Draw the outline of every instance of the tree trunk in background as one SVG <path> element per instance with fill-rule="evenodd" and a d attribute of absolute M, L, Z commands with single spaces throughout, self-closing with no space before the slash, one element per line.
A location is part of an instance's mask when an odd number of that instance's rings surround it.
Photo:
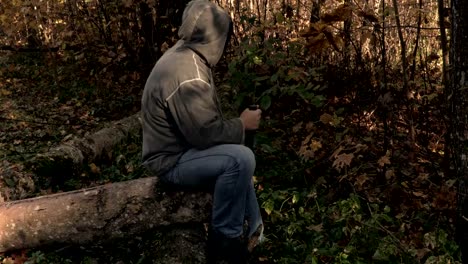
<path fill-rule="evenodd" d="M 405 92 L 405 96 L 409 95 L 408 94 L 408 89 L 407 72 L 406 74 L 407 69 L 406 48 L 406 42 L 404 38 L 402 29 L 400 16 L 398 8 L 398 4 L 397 0 L 393 0 L 393 5 L 395 14 L 395 18 L 397 27 L 398 34 L 400 42 L 401 50 L 402 69 L 403 83 L 403 91 Z"/>
<path fill-rule="evenodd" d="M 447 92 L 450 106 L 448 115 L 451 121 L 451 126 L 449 130 L 450 135 L 451 153 L 451 158 L 454 172 L 459 181 L 457 197 L 457 212 L 456 233 L 463 257 L 463 263 L 468 263 L 468 192 L 467 188 L 468 178 L 468 164 L 467 160 L 468 156 L 467 140 L 468 130 L 468 93 L 465 91 L 468 86 L 468 44 L 468 11 L 468 3 L 464 0 L 452 0 L 452 27 L 450 56 L 452 72 L 451 77 L 451 84 Z"/>
<path fill-rule="evenodd" d="M 386 5 L 385 0 L 382 0 L 381 5 L 382 5 L 381 9 L 382 13 L 381 44 L 382 45 L 381 49 L 382 59 L 382 75 L 383 85 L 380 85 L 381 89 L 380 93 L 380 97 L 385 98 L 387 94 L 390 99 L 391 91 L 389 91 L 387 81 L 387 74 L 386 70 L 387 66 L 387 60 L 386 56 L 387 52 L 386 41 L 386 25 L 385 20 L 386 16 L 385 15 Z M 384 137 L 383 135 L 384 146 L 383 144 L 384 153 L 386 153 L 389 147 L 389 136 L 390 134 L 388 124 L 389 120 L 389 113 L 388 108 L 389 110 L 388 104 L 385 104 L 386 100 L 378 100 L 381 102 L 381 106 L 383 110 L 382 112 L 383 114 L 382 119 L 384 126 Z M 384 179 L 384 177 L 381 178 Z"/>
<path fill-rule="evenodd" d="M 141 33 L 145 43 L 141 51 L 140 57 L 143 64 L 150 64 L 156 60 L 157 56 L 157 52 L 155 48 L 155 38 L 158 34 L 154 26 L 154 22 L 151 7 L 144 1 L 140 3 L 140 11 L 141 29 Z"/>
<path fill-rule="evenodd" d="M 344 22 L 344 29 L 343 27 L 344 35 L 344 55 L 343 62 L 344 60 L 343 66 L 347 68 L 346 69 L 348 72 L 350 65 L 350 61 L 351 41 L 352 20 L 352 16 L 349 16 Z M 351 4 L 351 0 L 344 0 L 344 4 L 349 7 Z"/>
<path fill-rule="evenodd" d="M 416 68 L 417 61 L 417 57 L 420 39 L 421 33 L 422 20 L 423 0 L 419 0 L 419 9 L 422 10 L 418 12 L 418 16 L 417 29 L 416 35 L 415 46 L 413 52 L 413 60 L 411 69 L 410 74 L 410 80 L 413 81 L 414 81 Z"/>
<path fill-rule="evenodd" d="M 312 9 L 310 19 L 310 23 L 315 23 L 319 21 L 320 19 L 320 0 L 313 0 L 312 5 Z"/>
<path fill-rule="evenodd" d="M 402 99 L 408 102 L 408 107 L 409 113 L 408 117 L 409 121 L 409 132 L 410 142 L 409 142 L 411 150 L 409 157 L 410 161 L 412 161 L 414 154 L 417 150 L 416 143 L 416 133 L 413 114 L 414 112 L 414 99 L 409 89 L 408 82 L 408 76 L 407 72 L 408 68 L 408 64 L 406 56 L 406 40 L 404 39 L 402 25 L 401 27 L 401 22 L 400 13 L 398 8 L 398 4 L 397 0 L 392 0 L 394 9 L 397 28 L 401 49 L 402 72 L 403 82 L 403 88 L 404 98 Z"/>
<path fill-rule="evenodd" d="M 444 94 L 445 104 L 444 106 L 447 110 L 448 96 L 448 90 L 450 86 L 450 78 L 448 70 L 449 60 L 448 43 L 445 24 L 444 8 L 444 0 L 438 0 L 438 13 L 440 32 L 440 44 L 442 52 L 442 73 L 443 71 L 442 80 L 442 84 L 444 88 Z M 444 137 L 446 142 L 444 149 L 444 154 L 443 169 L 446 175 L 450 175 L 450 134 L 446 133 Z M 450 127 L 450 120 L 446 114 L 445 116 L 445 122 L 447 127 Z"/>
<path fill-rule="evenodd" d="M 191 0 L 172 0 L 174 1 L 159 0 L 155 8 L 156 10 L 156 17 L 153 16 L 152 7 L 145 2 L 140 3 L 140 7 L 143 36 L 145 39 L 145 47 L 142 52 L 142 58 L 145 63 L 153 63 L 163 54 L 165 43 L 169 46 L 172 46 L 177 38 L 178 30 L 172 30 L 174 29 L 178 29 L 181 23 L 182 15 L 186 5 Z"/>

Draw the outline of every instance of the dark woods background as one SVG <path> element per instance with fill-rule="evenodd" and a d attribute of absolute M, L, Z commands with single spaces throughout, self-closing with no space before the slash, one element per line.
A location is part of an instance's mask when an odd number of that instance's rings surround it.
<path fill-rule="evenodd" d="M 448 107 L 457 89 L 452 91 L 449 58 L 453 10 L 459 7 L 442 0 L 350 0 L 334 1 L 312 0 L 221 0 L 216 2 L 228 10 L 235 22 L 235 36 L 225 57 L 216 68 L 218 86 L 227 112 L 234 115 L 240 106 L 257 102 L 263 108 L 265 120 L 258 134 L 256 184 L 266 221 L 268 241 L 255 257 L 260 262 L 296 263 L 402 263 L 455 263 L 460 260 L 460 251 L 454 240 L 456 216 L 456 181 L 464 176 L 452 158 L 461 157 L 465 150 L 462 143 L 449 144 L 457 125 L 451 122 L 465 111 L 451 112 Z M 0 86 L 0 96 L 28 97 L 28 87 L 33 87 L 36 98 L 86 110 L 86 114 L 67 114 L 71 123 L 79 123 L 82 127 L 66 128 L 66 133 L 49 137 L 59 140 L 69 133 L 85 133 L 81 122 L 96 122 L 120 118 L 138 111 L 142 87 L 155 61 L 176 41 L 182 13 L 187 1 L 123 0 L 10 0 L 0 4 L 0 76 L 4 82 Z M 9 135 L 2 140 L 3 147 L 12 148 L 9 159 L 18 152 Z M 12 117 L 9 108 L 2 107 L 2 119 L 20 118 L 18 113 Z M 8 132 L 17 131 L 18 127 L 13 125 Z"/>

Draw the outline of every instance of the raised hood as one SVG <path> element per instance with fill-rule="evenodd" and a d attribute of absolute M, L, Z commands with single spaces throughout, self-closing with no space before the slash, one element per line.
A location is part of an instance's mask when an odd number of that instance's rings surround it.
<path fill-rule="evenodd" d="M 194 0 L 188 4 L 183 14 L 182 20 L 182 24 L 179 30 L 179 36 L 184 42 L 182 45 L 191 49 L 203 56 L 211 67 L 217 64 L 223 53 L 228 37 L 231 33 L 232 21 L 229 15 L 221 8 L 212 2 L 205 0 Z"/>

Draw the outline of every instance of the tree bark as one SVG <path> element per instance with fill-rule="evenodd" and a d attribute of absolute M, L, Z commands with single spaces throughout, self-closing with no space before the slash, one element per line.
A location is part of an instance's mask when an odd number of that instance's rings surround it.
<path fill-rule="evenodd" d="M 454 169 L 454 174 L 457 178 L 459 182 L 457 197 L 458 202 L 457 207 L 457 234 L 463 258 L 463 263 L 468 263 L 468 192 L 467 188 L 468 178 L 468 164 L 467 160 L 468 154 L 467 144 L 468 126 L 468 96 L 466 89 L 468 86 L 468 44 L 468 12 L 468 5 L 466 1 L 462 0 L 452 0 L 452 19 L 451 50 L 450 54 L 452 74 L 451 75 L 451 85 L 448 94 L 450 110 L 449 114 L 451 122 L 450 132 L 451 155 L 452 165 Z"/>
<path fill-rule="evenodd" d="M 445 7 L 444 4 L 444 0 L 438 0 L 438 12 L 440 32 L 440 45 L 442 52 L 442 84 L 444 88 L 444 99 L 445 103 L 444 108 L 447 109 L 447 104 L 449 101 L 448 95 L 448 91 L 447 91 L 450 87 L 450 78 L 448 68 L 449 62 L 449 58 L 448 43 L 446 31 L 444 11 Z M 450 133 L 445 133 L 444 137 L 445 139 L 444 154 L 445 152 L 443 163 L 443 170 L 446 175 L 450 175 L 450 165 L 451 161 L 450 154 L 450 145 L 451 147 L 450 138 Z M 445 124 L 449 129 L 451 120 L 445 115 Z"/>
<path fill-rule="evenodd" d="M 320 9 L 321 3 L 320 5 L 320 0 L 313 0 L 312 3 L 312 8 L 310 17 L 309 22 L 311 23 L 315 23 L 319 21 L 320 21 Z"/>
<path fill-rule="evenodd" d="M 417 57 L 420 39 L 421 33 L 422 20 L 423 0 L 419 0 L 419 8 L 418 15 L 417 30 L 416 35 L 415 46 L 413 52 L 412 58 L 413 60 L 411 69 L 410 74 L 410 80 L 413 81 L 414 81 L 416 68 L 417 61 Z"/>
<path fill-rule="evenodd" d="M 73 139 L 53 148 L 48 152 L 37 155 L 32 161 L 28 162 L 28 166 L 40 176 L 44 176 L 51 179 L 58 177 L 63 177 L 64 175 L 75 176 L 80 174 L 84 164 L 97 161 L 111 154 L 114 147 L 128 138 L 130 135 L 140 133 L 141 123 L 139 113 L 134 115 L 112 123 L 110 125 L 83 139 Z"/>
<path fill-rule="evenodd" d="M 185 223 L 197 222 L 201 223 L 208 221 L 211 205 L 211 195 L 201 192 L 197 193 L 193 192 L 187 193 L 179 191 L 164 193 L 158 184 L 157 178 L 151 177 L 124 182 L 109 184 L 96 187 L 0 204 L 0 252 L 39 247 L 50 245 L 73 244 L 82 245 L 107 241 L 118 238 L 127 237 L 147 231 L 157 227 Z"/>
<path fill-rule="evenodd" d="M 351 54 L 350 56 L 351 50 L 352 42 L 351 36 L 352 20 L 352 16 L 350 16 L 343 22 L 344 44 L 343 54 L 344 56 L 343 61 L 343 65 L 346 69 L 346 71 L 349 71 L 351 60 Z M 352 6 L 351 5 L 351 1 L 349 0 L 345 0 L 345 5 L 348 7 Z"/>
<path fill-rule="evenodd" d="M 405 92 L 405 96 L 407 96 L 409 91 L 408 92 L 408 87 L 407 72 L 406 74 L 407 69 L 406 48 L 406 42 L 404 38 L 402 29 L 401 24 L 400 16 L 398 8 L 398 4 L 397 0 L 392 0 L 395 13 L 395 17 L 397 28 L 397 30 L 400 42 L 401 50 L 402 69 L 403 83 L 403 91 Z"/>
<path fill-rule="evenodd" d="M 140 52 L 140 56 L 142 60 L 143 64 L 154 64 L 157 58 L 161 55 L 160 51 L 159 46 L 155 47 L 158 44 L 154 36 L 158 36 L 159 32 L 157 32 L 157 28 L 155 26 L 155 22 L 153 18 L 151 7 L 149 6 L 147 2 L 143 1 L 139 5 L 140 16 L 141 26 L 141 35 L 144 39 L 144 44 Z"/>

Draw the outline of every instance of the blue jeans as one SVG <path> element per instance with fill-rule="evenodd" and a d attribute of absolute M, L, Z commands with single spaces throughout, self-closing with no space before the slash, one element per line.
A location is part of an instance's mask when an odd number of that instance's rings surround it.
<path fill-rule="evenodd" d="M 226 236 L 232 238 L 241 236 L 243 232 L 244 221 L 246 220 L 248 224 L 248 228 L 247 235 L 250 237 L 262 223 L 261 215 L 255 192 L 252 178 L 255 168 L 255 157 L 252 151 L 243 145 L 227 144 L 215 146 L 204 150 L 191 149 L 182 155 L 175 167 L 161 177 L 163 181 L 186 188 L 209 188 L 213 190 L 212 228 Z"/>

